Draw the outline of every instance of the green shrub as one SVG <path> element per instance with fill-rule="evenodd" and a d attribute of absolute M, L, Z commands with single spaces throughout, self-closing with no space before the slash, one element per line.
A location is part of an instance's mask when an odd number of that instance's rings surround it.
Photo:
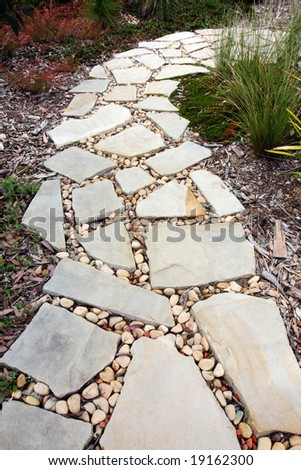
<path fill-rule="evenodd" d="M 178 0 L 141 0 L 141 8 L 143 15 L 147 16 L 148 15 L 152 15 L 157 17 L 162 20 L 166 20 L 170 18 L 173 13 L 175 8 L 182 1 Z"/>
<path fill-rule="evenodd" d="M 120 4 L 119 0 L 93 0 L 88 6 L 88 13 L 90 18 L 98 21 L 105 27 L 111 26 L 115 24 L 118 16 L 120 12 Z"/>

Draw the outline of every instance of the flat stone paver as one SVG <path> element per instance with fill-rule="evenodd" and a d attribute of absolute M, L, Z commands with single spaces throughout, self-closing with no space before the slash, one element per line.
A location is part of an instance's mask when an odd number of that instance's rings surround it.
<path fill-rule="evenodd" d="M 60 180 L 56 179 L 43 182 L 40 188 L 28 207 L 22 218 L 22 224 L 34 230 L 37 230 L 42 238 L 49 242 L 57 251 L 65 251 L 66 249 L 63 225 L 64 221 L 64 217 L 61 193 Z"/>
<path fill-rule="evenodd" d="M 130 158 L 143 155 L 147 153 L 153 153 L 165 147 L 164 142 L 161 137 L 142 125 L 137 124 L 119 133 L 102 140 L 95 146 L 96 149 L 111 154 L 116 154 Z"/>
<path fill-rule="evenodd" d="M 144 199 L 138 201 L 136 208 L 136 213 L 138 217 L 153 218 L 182 217 L 196 217 L 205 215 L 205 211 L 200 203 L 189 189 L 184 185 L 179 184 L 174 181 L 170 181 L 160 188 L 151 193 Z"/>
<path fill-rule="evenodd" d="M 178 32 L 166 35 L 157 39 L 157 41 L 161 41 L 174 42 L 180 41 L 191 38 L 195 37 L 195 34 L 192 32 L 180 31 L 182 32 Z"/>
<path fill-rule="evenodd" d="M 102 157 L 77 147 L 70 147 L 50 158 L 44 162 L 44 166 L 50 170 L 61 174 L 79 183 L 87 179 L 90 179 L 97 175 L 101 175 L 109 171 L 117 166 L 117 164 L 108 158 Z"/>
<path fill-rule="evenodd" d="M 121 188 L 124 194 L 131 194 L 135 193 L 141 189 L 152 184 L 157 181 L 151 175 L 141 168 L 137 167 L 133 167 L 131 168 L 127 168 L 117 172 L 115 175 L 115 179 Z"/>
<path fill-rule="evenodd" d="M 147 95 L 162 95 L 168 97 L 176 90 L 178 85 L 181 82 L 174 80 L 164 80 L 160 82 L 153 81 L 149 82 L 148 82 L 146 86 L 145 93 Z"/>
<path fill-rule="evenodd" d="M 168 47 L 172 46 L 173 42 L 163 41 L 155 40 L 157 41 L 143 41 L 138 44 L 140 48 L 152 49 L 152 50 L 168 48 Z"/>
<path fill-rule="evenodd" d="M 213 59 L 215 57 L 216 53 L 210 48 L 202 48 L 204 49 L 197 50 L 197 51 L 190 54 L 191 56 L 192 57 L 199 60 L 209 59 Z"/>
<path fill-rule="evenodd" d="M 149 49 L 140 47 L 138 48 L 134 48 L 127 51 L 115 54 L 114 57 L 119 59 L 120 58 L 128 58 L 140 56 L 146 54 L 150 54 L 153 52 Z"/>
<path fill-rule="evenodd" d="M 173 58 L 178 57 L 178 58 L 182 56 L 182 53 L 180 49 L 174 49 L 170 48 L 170 49 L 163 50 L 161 51 L 161 55 L 165 58 Z"/>
<path fill-rule="evenodd" d="M 70 93 L 103 93 L 107 88 L 110 82 L 109 80 L 99 79 L 91 79 L 89 80 L 85 80 L 75 87 L 70 90 Z"/>
<path fill-rule="evenodd" d="M 106 72 L 103 66 L 99 65 L 97 65 L 92 68 L 89 74 L 89 75 L 91 78 L 102 79 L 108 79 Z"/>
<path fill-rule="evenodd" d="M 138 66 L 136 67 L 127 68 L 121 69 L 116 69 L 112 71 L 117 84 L 145 84 L 151 76 L 151 71 L 147 68 L 143 66 Z"/>
<path fill-rule="evenodd" d="M 27 327 L 2 358 L 3 363 L 9 367 L 17 369 L 48 385 L 56 397 L 62 397 L 79 389 L 102 369 L 112 362 L 116 354 L 118 344 L 121 337 L 115 333 L 105 331 L 63 308 L 45 303 Z"/>
<path fill-rule="evenodd" d="M 255 260 L 253 246 L 245 238 L 243 227 L 240 223 L 233 224 L 221 223 L 206 225 L 178 226 L 164 223 L 157 226 L 151 226 L 146 236 L 146 243 L 150 269 L 150 281 L 153 288 L 164 288 L 168 287 L 181 288 L 200 285 L 206 285 L 212 282 L 223 281 L 228 281 L 245 277 L 252 277 L 255 273 Z"/>
<path fill-rule="evenodd" d="M 100 182 L 96 182 L 85 187 L 73 189 L 73 207 L 76 221 L 81 224 L 98 220 L 102 220 L 108 216 L 113 212 L 121 212 L 125 209 L 114 190 L 114 186 L 112 182 L 108 180 L 104 180 Z"/>
<path fill-rule="evenodd" d="M 94 114 L 90 117 L 81 120 L 71 119 L 64 122 L 47 133 L 52 140 L 57 148 L 83 140 L 96 135 L 102 135 L 112 131 L 117 128 L 130 122 L 132 118 L 130 111 L 125 107 L 113 103 L 102 107 Z"/>
<path fill-rule="evenodd" d="M 95 259 L 99 259 L 114 268 L 118 269 L 122 268 L 131 272 L 135 270 L 136 266 L 128 233 L 123 223 L 121 222 L 116 222 L 105 227 L 98 227 L 95 231 L 89 232 L 88 237 L 77 236 L 77 240 L 81 243 L 88 255 L 89 255 Z"/>
<path fill-rule="evenodd" d="M 104 63 L 103 65 L 111 71 L 117 69 L 128 68 L 134 66 L 134 62 L 129 58 L 122 58 L 118 59 L 112 59 Z"/>
<path fill-rule="evenodd" d="M 69 419 L 58 414 L 18 402 L 10 400 L 11 401 L 3 403 L 2 411 L 0 411 L 0 431 L 1 435 L 0 446 L 0 450 L 82 450 L 93 436 L 93 429 L 92 425 L 81 420 Z"/>
<path fill-rule="evenodd" d="M 183 57 L 181 58 L 172 58 L 170 61 L 170 63 L 175 65 L 192 64 L 196 64 L 197 62 L 197 61 L 191 58 L 187 57 Z"/>
<path fill-rule="evenodd" d="M 172 139 L 177 140 L 181 138 L 185 131 L 190 121 L 173 112 L 162 112 L 160 113 L 147 113 L 148 118 L 155 123 L 157 127 L 163 131 L 166 136 Z"/>
<path fill-rule="evenodd" d="M 208 43 L 200 40 L 201 41 L 196 43 L 184 45 L 184 48 L 185 50 L 188 54 L 199 50 L 202 49 L 207 48 L 207 50 L 210 46 Z"/>
<path fill-rule="evenodd" d="M 194 182 L 199 190 L 207 200 L 212 207 L 217 216 L 220 217 L 227 215 L 236 214 L 245 210 L 243 206 L 233 193 L 228 188 L 219 177 L 206 170 L 198 170 L 190 173 L 190 177 Z"/>
<path fill-rule="evenodd" d="M 94 107 L 97 100 L 97 95 L 92 93 L 84 93 L 75 96 L 64 111 L 62 116 L 76 117 L 80 117 L 85 115 L 89 113 Z"/>
<path fill-rule="evenodd" d="M 206 336 L 212 349 L 225 369 L 226 377 L 237 392 L 240 400 L 246 407 L 250 424 L 258 435 L 264 435 L 276 431 L 286 432 L 297 434 L 301 434 L 301 372 L 297 362 L 288 342 L 287 335 L 280 313 L 275 302 L 240 294 L 218 294 L 207 300 L 196 303 L 192 308 L 192 312 L 200 329 Z"/>
<path fill-rule="evenodd" d="M 160 68 L 165 62 L 163 59 L 156 54 L 147 54 L 137 58 L 137 61 L 152 70 L 156 70 Z"/>
<path fill-rule="evenodd" d="M 178 108 L 173 105 L 169 100 L 167 97 L 161 96 L 150 96 L 140 101 L 132 107 L 139 109 L 150 111 L 163 111 L 174 112 L 178 111 Z"/>
<path fill-rule="evenodd" d="M 119 86 L 117 85 L 107 94 L 104 95 L 103 98 L 105 101 L 112 102 L 128 102 L 137 101 L 137 89 L 135 86 L 131 85 L 121 85 Z"/>
<path fill-rule="evenodd" d="M 174 327 L 174 321 L 168 299 L 155 293 L 139 287 L 132 285 L 82 263 L 73 261 L 65 258 L 58 264 L 52 277 L 44 286 L 44 292 L 69 298 L 75 300 L 80 303 L 96 307 L 122 315 L 131 319 L 140 321 L 151 324 L 158 325 L 162 324 L 170 327 Z"/>
<path fill-rule="evenodd" d="M 193 359 L 179 354 L 174 345 L 174 340 L 172 334 L 155 340 L 140 338 L 133 346 L 131 350 L 133 358 L 125 377 L 125 383 L 114 412 L 105 430 L 100 442 L 105 451 L 119 449 L 134 450 L 143 449 L 155 450 L 202 449 L 226 449 L 241 450 L 235 434 L 235 429 L 229 421 L 202 377 Z M 124 426 L 126 422 L 126 433 Z"/>
<path fill-rule="evenodd" d="M 164 66 L 155 78 L 155 80 L 159 80 L 178 77 L 193 74 L 201 74 L 199 73 L 206 74 L 210 72 L 210 71 L 204 67 L 200 66 L 188 65 L 166 65 L 168 66 Z"/>
<path fill-rule="evenodd" d="M 207 148 L 193 142 L 188 141 L 177 147 L 171 148 L 157 154 L 153 157 L 148 158 L 145 163 L 149 167 L 162 176 L 175 174 L 182 171 L 187 168 L 190 167 L 211 156 L 211 151 Z"/>

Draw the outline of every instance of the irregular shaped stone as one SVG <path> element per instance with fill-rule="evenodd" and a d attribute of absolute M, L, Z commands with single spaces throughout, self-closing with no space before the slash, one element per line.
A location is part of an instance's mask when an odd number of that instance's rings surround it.
<path fill-rule="evenodd" d="M 174 345 L 174 340 L 172 334 L 155 340 L 142 338 L 135 342 L 131 350 L 133 357 L 126 374 L 124 386 L 113 414 L 107 426 L 101 439 L 101 445 L 105 450 L 122 449 L 136 450 L 141 449 L 160 450 L 183 449 L 187 450 L 192 449 L 230 449 L 239 450 L 240 446 L 235 435 L 235 430 L 220 407 L 206 384 L 193 360 L 178 353 Z M 126 423 L 126 432 L 124 432 L 124 423 Z"/>
<path fill-rule="evenodd" d="M 115 178 L 122 190 L 124 194 L 132 194 L 147 186 L 154 184 L 156 180 L 151 176 L 146 171 L 139 167 L 133 167 L 131 168 L 126 168 L 116 173 Z"/>
<path fill-rule="evenodd" d="M 63 116 L 75 117 L 79 117 L 89 113 L 94 107 L 97 100 L 97 95 L 90 93 L 85 93 L 81 94 L 75 96 L 69 104 L 63 113 L 62 112 Z"/>
<path fill-rule="evenodd" d="M 181 40 L 181 42 L 183 45 L 190 44 L 198 43 L 203 41 L 203 39 L 202 35 L 194 35 L 193 37 Z"/>
<path fill-rule="evenodd" d="M 243 206 L 233 193 L 232 193 L 219 177 L 206 170 L 198 170 L 190 173 L 190 177 L 194 182 L 199 190 L 207 200 L 214 210 L 214 211 L 218 217 L 239 213 L 245 210 Z"/>
<path fill-rule="evenodd" d="M 79 420 L 69 419 L 57 414 L 38 408 L 29 406 L 17 401 L 4 402 L 0 417 L 0 431 L 1 435 L 0 446 L 0 450 L 82 450 L 93 436 L 93 427 L 89 424 Z"/>
<path fill-rule="evenodd" d="M 250 424 L 258 436 L 278 431 L 301 434 L 301 372 L 297 362 L 288 342 L 287 335 L 279 310 L 274 302 L 241 294 L 232 294 L 228 293 L 216 295 L 207 300 L 199 302 L 192 307 L 192 312 L 201 331 L 207 338 L 212 349 L 224 368 L 227 379 L 237 392 L 240 399 L 246 408 Z"/>
<path fill-rule="evenodd" d="M 70 93 L 103 93 L 107 88 L 110 82 L 109 80 L 99 79 L 91 79 L 89 80 L 85 80 L 83 81 L 78 85 L 70 90 Z"/>
<path fill-rule="evenodd" d="M 155 293 L 127 283 L 87 265 L 66 258 L 58 264 L 52 277 L 44 286 L 44 291 L 56 295 L 68 296 L 79 303 L 88 305 L 110 311 L 127 317 L 136 320 L 151 324 L 158 325 L 162 324 L 170 327 L 174 326 L 174 322 L 168 299 Z"/>
<path fill-rule="evenodd" d="M 163 41 L 163 43 L 157 40 L 155 41 L 143 41 L 138 44 L 140 48 L 153 49 L 163 49 L 171 46 L 172 44 L 172 42 Z"/>
<path fill-rule="evenodd" d="M 133 107 L 137 109 L 141 109 L 151 111 L 165 111 L 174 112 L 178 111 L 178 108 L 173 105 L 169 100 L 167 97 L 157 96 L 150 96 L 140 101 L 136 104 Z"/>
<path fill-rule="evenodd" d="M 165 147 L 164 142 L 160 136 L 141 125 L 135 125 L 115 135 L 100 141 L 95 147 L 98 150 L 111 154 L 116 154 L 130 158 L 148 153 L 153 153 Z"/>
<path fill-rule="evenodd" d="M 174 42 L 180 41 L 191 38 L 195 37 L 195 35 L 193 32 L 189 32 L 184 31 L 180 32 L 177 32 L 170 34 L 164 36 L 157 39 L 157 41 L 161 41 Z"/>
<path fill-rule="evenodd" d="M 54 180 L 46 181 L 43 183 L 24 214 L 21 222 L 26 226 L 34 230 L 37 230 L 42 238 L 46 240 L 58 251 L 66 251 L 64 232 L 63 228 L 64 218 L 61 195 L 60 180 Z"/>
<path fill-rule="evenodd" d="M 106 106 L 101 107 L 97 112 L 90 117 L 80 120 L 71 119 L 64 122 L 47 133 L 53 141 L 57 148 L 97 135 L 102 135 L 112 131 L 117 128 L 130 122 L 132 118 L 130 111 L 126 108 L 112 103 Z"/>
<path fill-rule="evenodd" d="M 153 52 L 152 51 L 146 48 L 138 47 L 140 48 L 135 48 L 127 51 L 115 54 L 114 57 L 119 59 L 120 58 L 127 58 L 140 56 L 145 54 L 149 54 Z"/>
<path fill-rule="evenodd" d="M 173 58 L 178 57 L 178 58 L 182 56 L 181 50 L 179 49 L 174 49 L 170 48 L 170 49 L 163 50 L 161 51 L 161 55 L 165 58 Z"/>
<path fill-rule="evenodd" d="M 155 80 L 159 80 L 177 77 L 193 74 L 206 73 L 206 74 L 210 72 L 209 70 L 204 67 L 200 66 L 188 65 L 166 65 L 168 66 L 164 66 L 155 78 Z"/>
<path fill-rule="evenodd" d="M 146 83 L 149 79 L 151 75 L 151 71 L 145 67 L 141 66 L 142 67 L 134 67 L 122 69 L 116 69 L 112 71 L 113 74 L 118 85 L 119 84 L 142 84 Z"/>
<path fill-rule="evenodd" d="M 106 79 L 108 78 L 106 74 L 105 70 L 102 65 L 97 65 L 92 68 L 89 74 L 89 77 L 99 79 Z"/>
<path fill-rule="evenodd" d="M 160 188 L 151 193 L 144 199 L 138 201 L 136 208 L 136 213 L 138 217 L 153 218 L 182 217 L 196 217 L 205 215 L 205 211 L 200 203 L 189 189 L 185 185 L 181 185 L 174 181 L 170 181 Z"/>
<path fill-rule="evenodd" d="M 146 54 L 148 55 L 144 55 L 137 58 L 137 61 L 141 63 L 145 66 L 152 70 L 156 70 L 162 66 L 166 62 L 163 59 L 156 54 Z"/>
<path fill-rule="evenodd" d="M 98 227 L 95 231 L 89 232 L 88 237 L 77 236 L 78 240 L 90 256 L 96 259 L 99 259 L 115 268 L 123 268 L 129 271 L 135 271 L 136 267 L 127 230 L 122 222 L 117 222 L 105 227 Z"/>
<path fill-rule="evenodd" d="M 159 82 L 153 81 L 148 83 L 145 90 L 145 94 L 148 95 L 161 95 L 169 97 L 177 88 L 178 84 L 180 83 L 179 81 L 171 80 L 165 80 L 161 82 Z"/>
<path fill-rule="evenodd" d="M 187 53 L 191 53 L 201 49 L 208 48 L 211 46 L 206 42 L 200 40 L 202 39 L 199 39 L 200 42 L 195 43 L 186 45 L 185 44 L 184 49 Z"/>
<path fill-rule="evenodd" d="M 239 224 L 218 223 L 209 225 L 177 226 L 165 223 L 158 226 L 151 226 L 146 238 L 147 253 L 149 260 L 151 284 L 153 288 L 164 288 L 168 287 L 181 288 L 199 285 L 203 285 L 218 281 L 225 281 L 245 277 L 251 277 L 255 272 L 255 260 L 253 246 L 245 239 L 243 227 Z"/>
<path fill-rule="evenodd" d="M 103 65 L 111 71 L 117 69 L 126 68 L 134 66 L 134 63 L 131 59 L 127 58 L 121 59 L 123 58 L 119 59 L 112 59 L 104 63 Z"/>
<path fill-rule="evenodd" d="M 206 59 L 210 59 L 214 58 L 215 54 L 215 52 L 210 48 L 204 48 L 202 49 L 197 51 L 190 54 L 191 56 L 192 57 L 199 60 Z"/>
<path fill-rule="evenodd" d="M 135 86 L 131 85 L 119 85 L 121 86 L 116 86 L 107 94 L 103 97 L 105 101 L 113 101 L 126 102 L 137 101 L 137 89 Z"/>
<path fill-rule="evenodd" d="M 112 361 L 115 355 L 119 341 L 119 335 L 103 330 L 62 308 L 45 303 L 18 339 L 13 343 L 8 351 L 2 358 L 3 363 L 10 367 L 19 369 L 43 382 L 48 384 L 56 397 L 62 397 L 79 389 L 89 380 Z M 89 360 L 83 362 L 83 353 Z"/>
<path fill-rule="evenodd" d="M 183 58 L 175 58 L 170 60 L 170 63 L 173 64 L 177 65 L 188 64 L 196 64 L 197 62 L 197 61 L 191 58 L 185 57 L 181 57 Z"/>
<path fill-rule="evenodd" d="M 156 124 L 164 133 L 168 137 L 172 139 L 178 140 L 184 133 L 190 121 L 186 119 L 175 113 L 164 112 L 162 113 L 147 113 L 148 118 Z"/>
<path fill-rule="evenodd" d="M 207 148 L 188 141 L 177 147 L 166 150 L 157 154 L 153 157 L 147 159 L 145 163 L 156 172 L 161 175 L 170 175 L 175 174 L 184 170 L 211 156 L 211 151 Z"/>
<path fill-rule="evenodd" d="M 204 59 L 206 60 L 201 60 L 202 63 L 205 67 L 214 68 L 216 67 L 216 60 L 214 59 Z"/>
<path fill-rule="evenodd" d="M 108 180 L 102 180 L 104 181 L 94 183 L 86 187 L 73 189 L 73 207 L 77 221 L 77 223 L 85 223 L 104 219 L 113 212 L 118 212 L 123 211 L 124 207 L 122 203 L 118 198 L 114 190 L 114 186 L 112 182 Z"/>
<path fill-rule="evenodd" d="M 44 166 L 52 171 L 59 173 L 79 183 L 87 179 L 90 179 L 97 175 L 101 175 L 117 166 L 117 164 L 111 160 L 94 154 L 77 147 L 70 147 L 48 159 L 44 162 Z"/>

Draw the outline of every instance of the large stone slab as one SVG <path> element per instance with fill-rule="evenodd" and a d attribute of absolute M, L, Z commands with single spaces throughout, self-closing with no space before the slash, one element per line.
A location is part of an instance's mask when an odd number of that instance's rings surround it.
<path fill-rule="evenodd" d="M 240 294 L 219 294 L 194 305 L 192 311 L 200 329 L 206 336 L 218 359 L 224 367 L 227 378 L 238 394 L 240 400 L 245 405 L 250 423 L 257 435 L 267 435 L 274 431 L 278 431 L 296 434 L 301 434 L 301 372 L 297 362 L 288 342 L 287 335 L 279 310 L 274 302 Z"/>
<path fill-rule="evenodd" d="M 83 116 L 88 113 L 93 109 L 95 104 L 97 100 L 97 95 L 90 93 L 84 93 L 75 96 L 69 104 L 63 113 L 64 116 L 73 117 L 79 117 Z"/>
<path fill-rule="evenodd" d="M 151 75 L 151 71 L 147 68 L 142 66 L 138 66 L 136 67 L 127 68 L 121 69 L 116 69 L 112 71 L 113 74 L 118 85 L 119 84 L 142 84 L 146 83 L 149 79 Z"/>
<path fill-rule="evenodd" d="M 87 253 L 95 259 L 99 259 L 117 269 L 122 268 L 131 271 L 135 271 L 136 267 L 127 230 L 122 222 L 117 222 L 105 227 L 98 227 L 95 231 L 89 232 L 87 237 L 76 236 L 78 240 L 84 248 Z"/>
<path fill-rule="evenodd" d="M 40 381 L 46 383 L 57 397 L 61 397 L 78 390 L 88 381 L 111 362 L 114 358 L 120 338 L 117 334 L 105 331 L 63 308 L 45 303 L 22 334 L 12 345 L 2 358 L 3 363 L 12 368 L 18 369 Z"/>
<path fill-rule="evenodd" d="M 89 80 L 85 80 L 75 87 L 70 90 L 71 93 L 103 93 L 107 88 L 110 82 L 109 80 L 99 79 L 91 79 Z"/>
<path fill-rule="evenodd" d="M 120 58 L 128 58 L 140 56 L 145 54 L 149 54 L 153 52 L 149 49 L 140 47 L 139 48 L 135 48 L 127 51 L 115 54 L 114 57 L 119 59 Z"/>
<path fill-rule="evenodd" d="M 211 282 L 228 281 L 244 277 L 250 277 L 255 274 L 255 260 L 253 246 L 245 238 L 242 224 L 223 224 L 179 226 L 164 223 L 157 226 L 151 226 L 146 238 L 147 254 L 149 259 L 151 284 L 153 288 L 160 288 L 172 287 L 181 288 L 199 285 L 205 285 Z"/>
<path fill-rule="evenodd" d="M 200 203 L 189 189 L 185 185 L 181 185 L 174 181 L 170 181 L 160 188 L 151 193 L 144 199 L 138 201 L 136 208 L 136 213 L 138 217 L 153 218 L 182 217 L 196 217 L 205 215 L 205 211 Z"/>
<path fill-rule="evenodd" d="M 179 49 L 175 49 L 172 48 L 164 50 L 161 51 L 161 55 L 165 58 L 173 58 L 178 57 L 178 58 L 182 56 L 181 50 Z"/>
<path fill-rule="evenodd" d="M 147 113 L 147 115 L 164 133 L 168 137 L 172 139 L 179 140 L 184 133 L 190 121 L 186 119 L 175 113 L 165 112 L 161 113 Z"/>
<path fill-rule="evenodd" d="M 146 164 L 160 175 L 170 175 L 175 174 L 184 170 L 211 156 L 211 152 L 209 149 L 189 141 L 177 147 L 166 150 L 146 160 Z"/>
<path fill-rule="evenodd" d="M 140 101 L 136 104 L 133 107 L 137 109 L 147 110 L 148 111 L 161 111 L 174 112 L 178 111 L 178 108 L 173 105 L 169 100 L 167 97 L 161 96 L 150 96 Z"/>
<path fill-rule="evenodd" d="M 103 65 L 111 71 L 117 69 L 126 68 L 134 66 L 134 63 L 131 59 L 127 58 L 123 58 L 125 59 L 119 58 L 121 59 L 112 59 L 104 63 L 105 64 Z"/>
<path fill-rule="evenodd" d="M 191 58 L 187 57 L 184 57 L 180 58 L 174 58 L 170 60 L 170 63 L 173 64 L 181 65 L 184 64 L 196 64 L 197 62 L 197 61 Z"/>
<path fill-rule="evenodd" d="M 35 407 L 30 406 L 18 401 L 10 401 L 4 403 L 0 416 L 0 431 L 1 435 L 0 446 L 0 450 L 82 450 L 93 436 L 93 429 L 92 425 L 81 420 L 69 419 L 58 414 Z"/>
<path fill-rule="evenodd" d="M 25 226 L 38 231 L 41 237 L 46 240 L 58 251 L 65 251 L 66 247 L 65 245 L 64 228 L 63 230 L 64 217 L 61 194 L 60 180 L 56 180 L 44 181 L 23 216 L 22 222 Z"/>
<path fill-rule="evenodd" d="M 135 86 L 131 85 L 121 85 L 119 86 L 117 85 L 107 94 L 104 95 L 104 100 L 110 102 L 128 102 L 137 101 L 137 89 Z"/>
<path fill-rule="evenodd" d="M 111 311 L 132 319 L 156 325 L 164 324 L 169 327 L 175 326 L 170 306 L 167 298 L 142 288 L 127 283 L 87 265 L 65 258 L 58 264 L 52 277 L 44 286 L 44 292 L 67 297 L 77 301 L 80 303 Z"/>
<path fill-rule="evenodd" d="M 116 173 L 115 178 L 122 190 L 124 194 L 132 194 L 147 186 L 149 186 L 157 181 L 148 173 L 140 167 L 133 167 L 131 168 L 126 168 Z"/>
<path fill-rule="evenodd" d="M 155 80 L 159 80 L 178 77 L 193 74 L 205 73 L 209 73 L 210 71 L 204 67 L 200 66 L 188 65 L 167 65 L 162 68 L 155 78 Z"/>
<path fill-rule="evenodd" d="M 94 154 L 77 147 L 70 147 L 50 158 L 44 162 L 45 167 L 51 170 L 61 174 L 79 183 L 87 179 L 92 178 L 97 175 L 101 175 L 106 172 L 109 171 L 117 166 L 117 164 L 111 160 Z"/>
<path fill-rule="evenodd" d="M 192 32 L 180 31 L 182 32 L 178 32 L 166 35 L 157 39 L 159 41 L 175 42 L 180 41 L 191 38 L 195 37 L 195 34 Z"/>
<path fill-rule="evenodd" d="M 212 59 L 215 57 L 216 53 L 210 48 L 202 48 L 204 49 L 197 50 L 197 51 L 190 54 L 191 56 L 192 57 L 199 60 Z"/>
<path fill-rule="evenodd" d="M 99 79 L 106 79 L 108 78 L 105 70 L 102 65 L 96 65 L 98 66 L 94 66 L 89 73 L 89 77 Z"/>
<path fill-rule="evenodd" d="M 138 44 L 140 48 L 152 49 L 156 50 L 157 49 L 163 49 L 171 46 L 173 42 L 161 41 L 155 40 L 157 41 L 143 41 Z"/>
<path fill-rule="evenodd" d="M 236 197 L 228 188 L 219 177 L 206 170 L 198 170 L 190 173 L 190 177 L 194 182 L 199 190 L 204 196 L 212 207 L 217 216 L 220 217 L 237 213 L 244 211 L 244 207 Z"/>
<path fill-rule="evenodd" d="M 162 66 L 166 62 L 163 59 L 156 54 L 147 54 L 137 58 L 137 61 L 152 70 L 156 70 Z"/>
<path fill-rule="evenodd" d="M 110 215 L 113 212 L 119 212 L 123 211 L 124 207 L 122 203 L 118 198 L 114 190 L 114 186 L 112 182 L 108 180 L 102 180 L 104 181 L 94 183 L 88 186 L 74 189 L 73 194 L 73 207 L 77 223 L 85 223 L 103 219 Z"/>
<path fill-rule="evenodd" d="M 147 153 L 153 153 L 165 147 L 164 142 L 161 137 L 148 129 L 142 125 L 133 125 L 132 127 L 121 132 L 120 133 L 100 141 L 95 147 L 98 150 L 111 154 L 116 154 L 130 158 L 143 155 Z"/>
<path fill-rule="evenodd" d="M 133 358 L 127 372 L 122 392 L 112 416 L 101 439 L 101 445 L 105 450 L 122 449 L 131 450 L 146 449 L 153 450 L 226 449 L 241 450 L 234 429 L 208 387 L 191 357 L 186 357 L 178 353 L 174 345 L 174 338 L 169 335 L 156 340 L 142 338 L 135 342 L 131 350 Z M 124 428 L 126 422 L 126 433 Z"/>
<path fill-rule="evenodd" d="M 199 42 L 191 44 L 184 45 L 184 48 L 187 53 L 191 53 L 200 50 L 200 49 L 209 48 L 209 44 L 207 42 L 201 41 L 203 42 Z"/>
<path fill-rule="evenodd" d="M 106 106 L 101 107 L 97 112 L 90 117 L 80 120 L 71 119 L 64 122 L 47 133 L 53 141 L 57 148 L 97 135 L 102 135 L 112 131 L 117 128 L 130 122 L 132 118 L 130 111 L 125 107 L 113 103 Z"/>
<path fill-rule="evenodd" d="M 145 90 L 145 94 L 148 95 L 161 95 L 169 97 L 177 88 L 177 87 L 180 82 L 175 80 L 163 80 L 165 81 L 158 82 L 154 81 L 147 83 L 146 89 Z"/>

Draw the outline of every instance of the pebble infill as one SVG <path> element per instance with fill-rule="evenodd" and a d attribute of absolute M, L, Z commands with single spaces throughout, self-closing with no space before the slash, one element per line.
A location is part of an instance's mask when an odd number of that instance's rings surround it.
<path fill-rule="evenodd" d="M 137 217 L 137 209 L 150 200 L 152 193 L 172 181 L 185 186 L 185 193 L 201 211 L 187 218 L 186 211 L 166 214 L 164 202 L 155 209 L 159 229 L 169 224 L 191 230 L 196 226 L 210 231 L 210 224 L 230 224 L 243 222 L 243 207 L 218 180 L 218 194 L 214 194 L 206 179 L 206 188 L 196 175 L 205 173 L 203 161 L 212 156 L 209 147 L 195 144 L 187 124 L 170 105 L 168 99 L 179 83 L 175 78 L 188 73 L 208 73 L 214 65 L 213 46 L 222 34 L 222 30 L 202 30 L 195 32 L 181 32 L 146 42 L 92 69 L 90 78 L 71 91 L 75 96 L 66 112 L 82 118 L 70 120 L 65 117 L 63 123 L 48 133 L 57 147 L 73 144 L 77 150 L 72 158 L 72 147 L 49 159 L 46 166 L 64 176 L 57 182 L 57 207 L 63 206 L 64 217 L 51 239 L 49 224 L 39 233 L 57 249 L 59 264 L 47 285 L 40 305 L 46 302 L 31 324 L 3 358 L 7 366 L 19 369 L 16 391 L 0 413 L 0 430 L 7 440 L 1 440 L 0 448 L 29 449 L 33 448 L 50 449 L 99 448 L 99 442 L 106 449 L 120 448 L 115 436 L 127 434 L 124 448 L 145 448 L 162 449 L 174 447 L 189 449 L 192 444 L 170 420 L 173 414 L 174 386 L 163 381 L 179 366 L 189 361 L 191 372 L 187 380 L 202 384 L 204 396 L 192 415 L 181 409 L 177 416 L 188 430 L 197 429 L 191 440 L 196 439 L 198 448 L 232 449 L 275 450 L 301 448 L 301 430 L 293 422 L 282 429 L 268 429 L 262 437 L 252 422 L 253 404 L 237 389 L 235 381 L 230 386 L 231 368 L 219 350 L 210 347 L 215 333 L 208 330 L 199 312 L 206 314 L 206 299 L 220 299 L 221 308 L 225 308 L 227 295 L 235 296 L 233 302 L 256 295 L 263 299 L 268 294 L 275 310 L 278 293 L 253 271 L 254 255 L 250 253 L 250 272 L 245 272 L 246 279 L 223 279 L 218 276 L 208 285 L 199 286 L 199 280 L 185 280 L 185 253 L 181 253 L 181 280 L 169 281 L 160 288 L 153 288 L 153 263 L 158 261 L 167 269 L 170 262 L 161 247 L 150 254 L 146 248 L 146 238 L 154 224 L 144 216 Z M 104 335 L 113 335 L 115 345 L 98 370 L 91 368 L 87 328 L 74 327 L 78 322 Z M 72 379 L 68 386 L 66 361 L 50 363 L 52 355 L 64 350 L 61 327 L 64 321 L 75 329 L 74 355 L 69 355 L 68 373 Z M 300 376 L 295 360 L 291 355 L 290 373 L 296 378 L 296 390 L 287 389 L 285 399 L 293 415 L 297 412 Z M 57 323 L 52 335 L 45 335 L 51 324 L 34 330 L 35 322 L 51 309 L 56 309 Z M 126 235 L 124 243 L 115 237 L 106 248 L 103 238 L 97 247 L 97 236 L 89 246 L 89 237 L 112 232 L 119 224 Z M 101 182 L 112 194 L 88 200 L 78 219 L 81 194 L 92 194 Z M 34 216 L 43 216 L 51 206 L 47 198 L 33 201 Z M 209 409 L 216 429 L 213 433 L 198 416 L 202 405 Z M 249 333 L 246 327 L 241 351 L 235 351 L 233 361 L 244 355 Z M 145 401 L 144 381 L 152 380 L 155 392 Z M 256 369 L 249 368 L 242 373 L 249 376 L 250 389 L 256 381 Z M 268 391 L 271 409 L 277 406 L 277 389 Z M 154 426 L 166 434 L 160 439 L 145 430 Z M 138 364 L 144 380 L 135 387 L 135 368 Z M 31 344 L 26 362 L 18 345 Z M 225 248 L 219 259 L 237 261 Z M 133 402 L 134 420 L 127 421 L 128 404 Z M 38 362 L 37 344 L 44 348 L 43 364 Z M 224 344 L 230 344 L 236 329 L 234 324 Z M 211 260 L 204 254 L 205 263 L 197 269 L 205 271 Z M 76 381 L 72 374 L 79 366 L 83 372 Z M 141 408 L 134 407 L 138 385 Z M 157 355 L 161 365 L 158 371 L 151 358 Z M 124 421 L 131 424 L 130 433 L 123 433 Z M 187 397 L 189 407 L 193 405 L 198 386 L 193 396 Z M 221 188 L 232 201 L 223 203 Z M 282 354 L 275 344 L 274 352 L 277 372 L 277 354 Z M 154 425 L 149 420 L 151 413 L 158 413 Z M 175 133 L 172 123 L 181 124 Z M 262 371 L 263 381 L 270 371 Z M 148 348 L 153 351 L 147 362 Z M 253 367 L 263 367 L 260 360 Z M 116 104 L 107 105 L 115 97 Z M 154 300 L 162 307 L 154 308 Z M 113 200 L 106 214 L 102 213 Z M 114 246 L 114 257 L 109 251 Z M 237 317 L 237 328 L 242 327 Z"/>

